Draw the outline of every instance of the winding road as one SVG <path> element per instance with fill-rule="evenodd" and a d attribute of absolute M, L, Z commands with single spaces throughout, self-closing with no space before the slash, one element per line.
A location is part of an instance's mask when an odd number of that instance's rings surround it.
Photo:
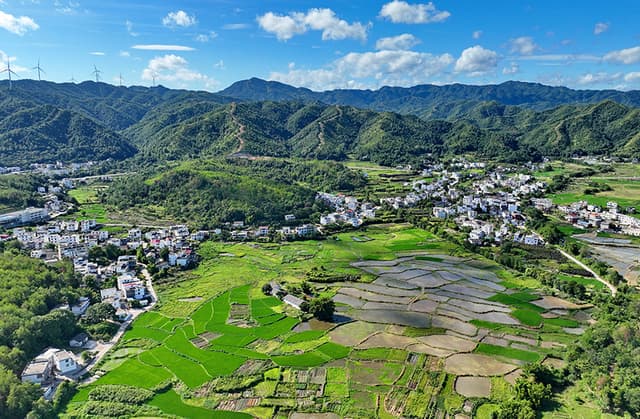
<path fill-rule="evenodd" d="M 583 269 L 589 272 L 593 275 L 595 279 L 607 286 L 611 292 L 614 297 L 617 292 L 617 288 L 613 285 L 604 279 L 598 274 L 585 264 L 573 256 L 563 250 L 559 248 L 558 249 L 565 257 L 573 262 L 579 266 Z"/>

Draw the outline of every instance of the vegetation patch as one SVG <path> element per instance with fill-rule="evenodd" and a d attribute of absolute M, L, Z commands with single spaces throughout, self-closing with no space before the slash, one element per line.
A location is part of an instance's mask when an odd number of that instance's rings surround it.
<path fill-rule="evenodd" d="M 499 356 L 518 360 L 530 363 L 539 361 L 541 359 L 541 355 L 535 352 L 527 351 L 519 349 L 481 343 L 480 343 L 475 350 L 476 353 Z"/>

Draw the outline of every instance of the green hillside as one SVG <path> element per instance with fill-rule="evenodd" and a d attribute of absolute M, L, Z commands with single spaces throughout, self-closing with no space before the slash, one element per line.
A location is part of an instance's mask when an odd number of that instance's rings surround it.
<path fill-rule="evenodd" d="M 337 163 L 325 162 L 304 162 L 281 160 L 252 161 L 248 160 L 195 160 L 156 172 L 147 172 L 116 181 L 101 195 L 103 203 L 123 209 L 152 206 L 171 218 L 211 228 L 224 222 L 241 221 L 254 224 L 265 223 L 282 223 L 285 214 L 295 214 L 298 221 L 305 222 L 317 217 L 322 207 L 315 199 L 316 190 L 339 191 L 350 191 L 365 184 L 365 180 L 358 174 Z"/>
<path fill-rule="evenodd" d="M 53 162 L 57 161 L 78 162 L 91 160 L 124 159 L 133 156 L 136 152 L 135 147 L 120 135 L 110 130 L 99 123 L 77 112 L 62 109 L 49 105 L 39 105 L 35 103 L 13 98 L 6 98 L 1 102 L 0 123 L 0 164 L 9 166 L 37 162 Z"/>

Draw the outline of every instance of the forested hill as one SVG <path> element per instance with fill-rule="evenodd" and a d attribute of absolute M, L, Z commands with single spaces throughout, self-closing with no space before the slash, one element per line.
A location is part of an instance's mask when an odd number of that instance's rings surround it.
<path fill-rule="evenodd" d="M 56 83 L 44 81 L 24 80 L 13 81 L 11 92 L 6 81 L 0 82 L 0 100 L 4 100 L 8 97 L 24 100 L 41 105 L 51 105 L 59 108 L 76 112 L 100 122 L 111 130 L 122 130 L 138 122 L 150 111 L 159 105 L 168 106 L 172 104 L 195 100 L 210 103 L 225 103 L 231 100 L 208 92 L 169 89 L 161 86 L 155 87 L 132 86 L 128 87 L 120 87 L 105 83 L 98 83 L 87 81 L 78 84 L 72 83 Z"/>
<path fill-rule="evenodd" d="M 40 162 L 101 160 L 110 158 L 120 160 L 135 156 L 157 160 L 173 160 L 203 157 L 248 155 L 340 160 L 355 158 L 383 164 L 394 164 L 421 161 L 427 154 L 442 155 L 477 153 L 480 157 L 519 161 L 542 156 L 564 157 L 576 154 L 614 154 L 637 157 L 640 147 L 638 109 L 622 103 L 640 104 L 640 92 L 578 91 L 529 83 L 510 82 L 494 86 L 417 86 L 413 88 L 385 88 L 375 91 L 342 90 L 320 93 L 256 79 L 233 84 L 221 93 L 248 98 L 271 97 L 276 100 L 262 101 L 239 100 L 212 93 L 168 89 L 163 87 L 118 87 L 103 83 L 85 82 L 78 84 L 18 80 L 9 91 L 7 81 L 0 82 L 0 166 Z M 565 101 L 572 104 L 549 107 Z M 607 99 L 594 104 L 581 103 Z"/>
<path fill-rule="evenodd" d="M 0 101 L 0 166 L 22 165 L 37 162 L 53 162 L 57 161 L 78 162 L 93 160 L 116 159 L 120 160 L 133 156 L 137 151 L 133 145 L 119 134 L 81 113 L 10 96 L 1 96 Z"/>
<path fill-rule="evenodd" d="M 248 80 L 240 81 L 219 92 L 219 94 L 243 100 L 258 101 L 272 100 L 277 101 L 286 100 L 317 101 L 328 104 L 347 105 L 380 111 L 390 111 L 407 114 L 414 114 L 424 118 L 446 119 L 450 116 L 452 108 L 469 108 L 485 101 L 495 101 L 504 105 L 517 105 L 539 110 L 543 110 L 567 104 L 590 104 L 608 100 L 635 107 L 640 106 L 640 91 L 623 92 L 614 90 L 574 90 L 564 87 L 556 87 L 533 83 L 511 81 L 496 85 L 479 86 L 458 84 L 444 85 L 420 85 L 408 88 L 398 87 L 384 87 L 378 90 L 364 90 L 342 89 L 319 92 L 315 92 L 305 88 L 297 88 L 278 82 L 253 78 Z"/>
<path fill-rule="evenodd" d="M 576 154 L 617 154 L 627 157 L 640 153 L 640 110 L 608 101 L 593 105 L 563 106 L 550 110 L 539 112 L 524 108 L 484 102 L 459 114 L 456 121 L 426 120 L 410 115 L 364 110 L 348 106 L 332 106 L 319 103 L 297 102 L 258 102 L 236 103 L 212 108 L 198 104 L 188 104 L 162 112 L 150 113 L 143 121 L 124 132 L 139 148 L 144 155 L 155 160 L 240 155 L 287 157 L 340 160 L 354 158 L 388 165 L 417 161 L 427 155 L 458 155 L 464 153 L 475 153 L 483 157 L 509 161 L 524 161 L 544 156 L 567 157 Z"/>

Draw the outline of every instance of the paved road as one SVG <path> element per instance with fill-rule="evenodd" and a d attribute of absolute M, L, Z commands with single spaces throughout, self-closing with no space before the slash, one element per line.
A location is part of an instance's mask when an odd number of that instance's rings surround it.
<path fill-rule="evenodd" d="M 613 285 L 604 279 L 589 267 L 585 264 L 573 256 L 563 250 L 559 248 L 558 249 L 565 257 L 573 262 L 579 266 L 583 269 L 589 272 L 593 275 L 595 279 L 607 286 L 611 292 L 614 297 L 617 292 L 617 288 Z"/>
<path fill-rule="evenodd" d="M 133 309 L 129 311 L 131 314 L 131 318 L 121 324 L 121 325 L 114 337 L 108 342 L 100 343 L 96 346 L 97 350 L 96 356 L 81 370 L 75 373 L 75 377 L 80 377 L 90 371 L 99 361 L 103 359 L 110 350 L 116 345 L 127 329 L 130 324 L 140 315 L 145 312 L 152 309 L 158 301 L 156 292 L 153 286 L 151 276 L 145 266 L 142 270 L 142 274 L 146 279 L 146 285 L 149 291 L 152 296 L 153 300 L 148 306 L 142 309 Z M 80 383 L 82 384 L 88 384 L 93 382 L 100 377 L 93 375 Z"/>

